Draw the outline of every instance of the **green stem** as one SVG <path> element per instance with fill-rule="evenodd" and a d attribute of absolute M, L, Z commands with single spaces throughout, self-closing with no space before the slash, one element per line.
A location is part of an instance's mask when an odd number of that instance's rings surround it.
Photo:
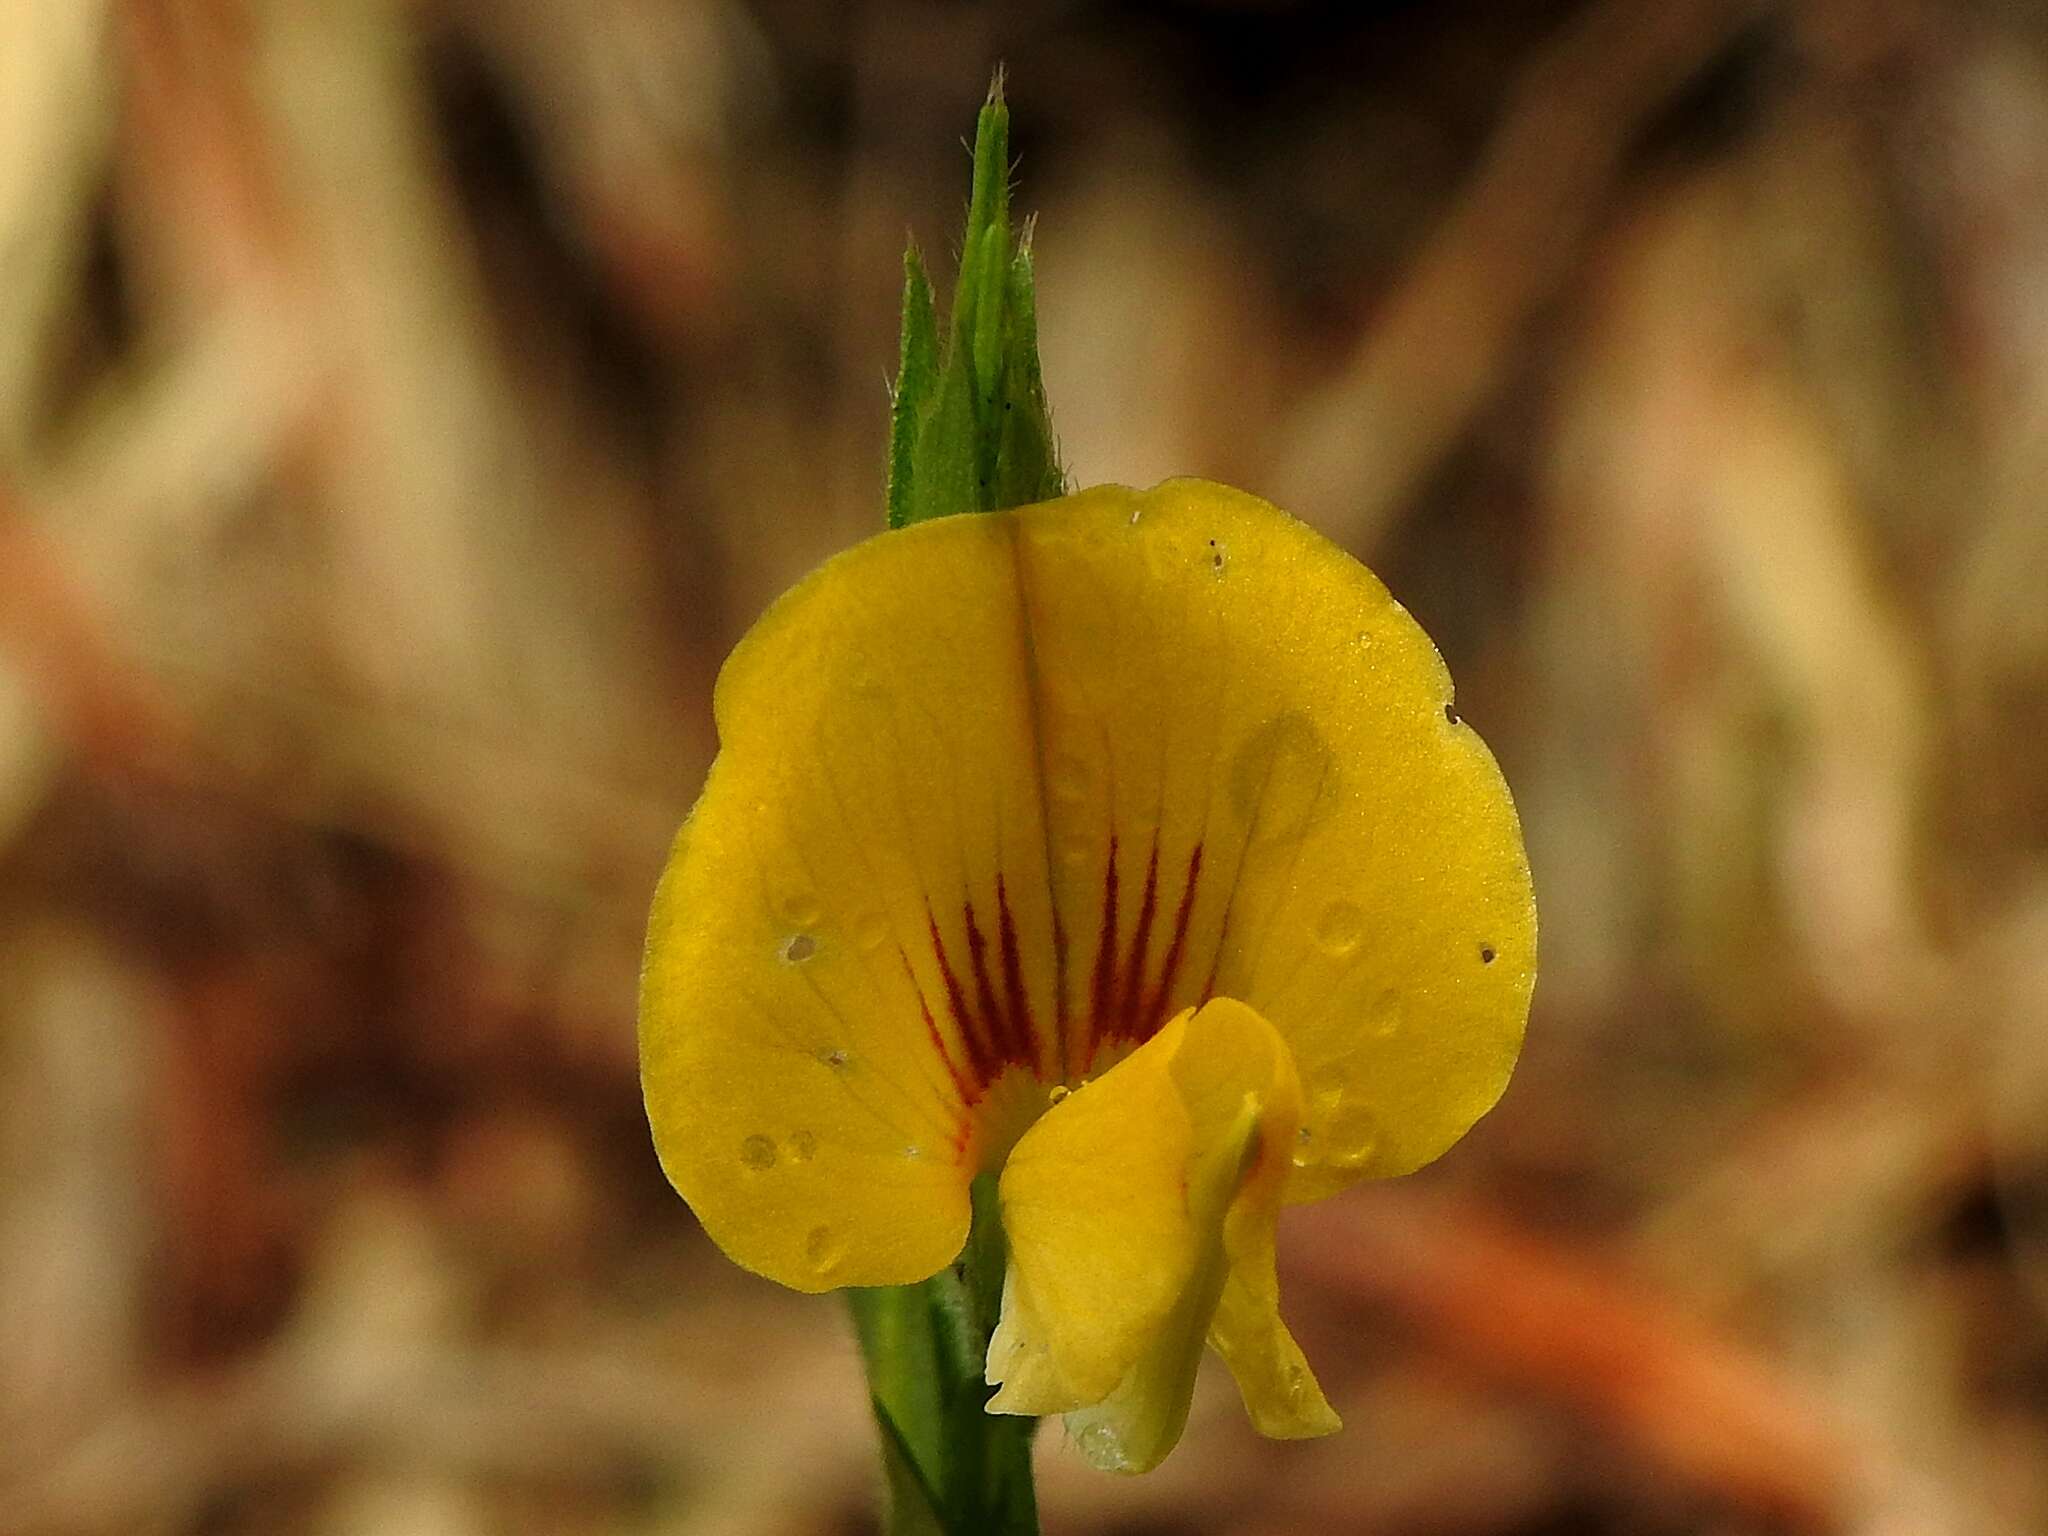
<path fill-rule="evenodd" d="M 993 1175 L 983 1175 L 973 1185 L 974 1221 L 967 1244 L 956 1263 L 920 1285 L 848 1291 L 867 1372 L 890 1492 L 888 1536 L 1036 1536 L 1038 1529 L 1030 1452 L 1037 1420 L 986 1412 L 991 1390 L 982 1378 L 989 1337 L 998 1318 L 1006 1254 Z"/>

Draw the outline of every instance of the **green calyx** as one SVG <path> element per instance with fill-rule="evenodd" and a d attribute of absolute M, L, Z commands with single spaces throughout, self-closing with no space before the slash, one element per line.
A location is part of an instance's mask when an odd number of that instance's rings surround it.
<path fill-rule="evenodd" d="M 945 343 L 942 350 L 932 287 L 915 246 L 906 251 L 900 351 L 890 430 L 887 521 L 892 528 L 959 512 L 996 510 L 1050 499 L 1064 492 L 1038 358 L 1029 224 L 1013 237 L 1009 210 L 1008 117 L 999 73 L 978 118 L 968 216 Z"/>

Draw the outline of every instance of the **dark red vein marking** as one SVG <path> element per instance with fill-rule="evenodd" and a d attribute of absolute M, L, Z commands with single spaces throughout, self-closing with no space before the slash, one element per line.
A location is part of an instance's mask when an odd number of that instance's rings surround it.
<path fill-rule="evenodd" d="M 1073 1065 L 1068 1058 L 1069 1030 L 1069 1007 L 1067 993 L 1069 943 L 1056 903 L 1052 911 L 1052 938 L 1055 960 L 1055 1020 L 1056 1046 L 1055 1068 L 1063 1077 L 1071 1071 Z"/>
<path fill-rule="evenodd" d="M 1145 1009 L 1140 1027 L 1141 1035 L 1147 1039 L 1165 1022 L 1171 991 L 1185 955 L 1195 897 L 1202 867 L 1203 845 L 1197 842 L 1191 853 L 1181 896 L 1174 919 L 1173 934 L 1163 961 L 1158 984 Z"/>
<path fill-rule="evenodd" d="M 946 1042 L 916 976 L 907 954 L 899 944 L 898 951 L 906 975 L 917 997 L 920 1011 L 929 1038 L 943 1063 L 963 1106 L 972 1102 L 974 1093 L 966 1076 Z"/>
<path fill-rule="evenodd" d="M 1077 1055 L 1067 1056 L 1069 1000 L 1060 981 L 1066 972 L 1067 938 L 1056 911 L 1052 916 L 1058 1054 L 1048 1061 L 1027 985 L 1021 941 L 1004 874 L 998 870 L 995 883 L 997 920 L 993 936 L 982 930 L 973 902 L 962 903 L 963 934 L 970 961 L 965 977 L 954 965 L 934 914 L 927 906 L 928 933 L 958 1048 L 950 1046 L 905 956 L 927 1031 L 964 1105 L 977 1104 L 998 1074 L 1015 1065 L 1041 1075 L 1049 1068 L 1063 1076 L 1090 1068 L 1096 1051 L 1107 1041 L 1150 1039 L 1164 1023 L 1187 956 L 1205 852 L 1200 842 L 1191 849 L 1156 979 L 1148 983 L 1148 955 L 1160 914 L 1160 845 L 1156 833 L 1127 946 L 1123 941 L 1118 838 L 1110 836 L 1103 878 L 1103 903 L 1089 990 L 1086 1041 L 1073 1040 Z"/>
<path fill-rule="evenodd" d="M 1119 903 L 1118 898 L 1118 839 L 1113 834 L 1109 840 L 1107 866 L 1104 879 L 1104 903 L 1091 982 L 1088 1049 L 1082 1060 L 1084 1068 L 1100 1041 L 1104 1024 L 1109 1019 L 1116 978 L 1116 959 Z"/>
<path fill-rule="evenodd" d="M 967 978 L 956 969 L 934 915 L 927 906 L 928 935 L 963 1061 L 948 1048 L 921 989 L 917 991 L 928 1029 L 966 1106 L 975 1104 L 1005 1067 L 1020 1065 L 1036 1074 L 1041 1073 L 1040 1046 L 1025 979 L 1022 948 L 1004 877 L 997 873 L 997 957 L 992 967 L 989 935 L 982 930 L 972 902 L 962 902 L 963 930 L 969 957 Z"/>
<path fill-rule="evenodd" d="M 1159 850 L 1157 833 L 1155 832 L 1128 959 L 1122 969 L 1122 994 L 1113 1027 L 1115 1033 L 1128 1037 L 1142 1033 L 1144 1021 L 1139 1014 L 1146 960 L 1157 909 Z"/>
<path fill-rule="evenodd" d="M 991 1045 L 975 1031 L 973 1017 L 959 980 L 951 964 L 935 919 L 928 911 L 928 928 L 934 954 L 946 992 L 952 1018 L 968 1056 L 968 1063 L 978 1084 L 985 1086 L 995 1075 L 996 1059 Z"/>
<path fill-rule="evenodd" d="M 1004 878 L 999 871 L 996 883 L 1002 972 L 1006 1009 L 1015 1043 L 1020 1049 L 1019 1062 L 1037 1072 L 1040 1066 L 1040 1042 L 1023 976 L 1021 953 L 1014 917 L 1008 901 Z"/>
<path fill-rule="evenodd" d="M 992 1055 L 999 1064 L 1015 1060 L 1018 1054 L 1010 1022 L 996 998 L 987 961 L 987 942 L 977 923 L 972 901 L 963 903 L 964 924 L 976 992 L 975 1000 Z"/>

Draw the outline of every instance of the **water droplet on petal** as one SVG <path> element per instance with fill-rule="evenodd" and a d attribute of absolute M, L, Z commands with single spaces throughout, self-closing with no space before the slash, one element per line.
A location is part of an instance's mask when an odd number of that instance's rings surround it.
<path fill-rule="evenodd" d="M 805 1239 L 805 1257 L 812 1267 L 821 1273 L 826 1273 L 837 1267 L 845 1253 L 845 1242 L 827 1226 L 819 1225 L 810 1229 Z"/>
<path fill-rule="evenodd" d="M 1244 739 L 1232 754 L 1228 775 L 1231 806 L 1246 826 L 1251 841 L 1247 851 L 1291 846 L 1318 820 L 1327 814 L 1340 795 L 1342 773 L 1329 746 L 1305 712 L 1293 709 L 1273 717 Z"/>
<path fill-rule="evenodd" d="M 797 1162 L 808 1162 L 815 1156 L 818 1146 L 816 1135 L 807 1129 L 798 1129 L 792 1133 L 788 1140 L 788 1149 L 793 1160 Z"/>
<path fill-rule="evenodd" d="M 1398 993 L 1390 991 L 1379 994 L 1368 1010 L 1365 1026 L 1365 1032 L 1375 1039 L 1388 1039 L 1398 1032 L 1401 1022 L 1401 1000 Z"/>
<path fill-rule="evenodd" d="M 1109 1425 L 1097 1422 L 1084 1425 L 1078 1434 L 1078 1446 L 1087 1460 L 1100 1470 L 1122 1470 L 1128 1466 L 1128 1459 L 1119 1435 Z"/>
<path fill-rule="evenodd" d="M 856 915 L 851 926 L 852 941 L 857 950 L 863 954 L 872 953 L 882 947 L 887 940 L 889 932 L 887 921 L 879 912 L 867 911 Z"/>
<path fill-rule="evenodd" d="M 845 1049 L 833 1048 L 817 1052 L 817 1060 L 822 1064 L 836 1071 L 846 1069 L 850 1062 L 850 1055 Z"/>
<path fill-rule="evenodd" d="M 909 1145 L 904 1148 L 902 1155 L 906 1161 L 919 1161 L 923 1156 L 923 1149 L 916 1145 Z"/>
<path fill-rule="evenodd" d="M 819 921 L 821 910 L 815 893 L 809 889 L 799 888 L 784 893 L 777 907 L 781 916 L 792 928 L 804 929 L 815 926 Z"/>
<path fill-rule="evenodd" d="M 1089 795 L 1090 777 L 1088 765 L 1082 758 L 1072 752 L 1063 752 L 1055 755 L 1047 767 L 1048 793 L 1055 802 L 1071 806 L 1085 802 Z"/>
<path fill-rule="evenodd" d="M 777 1156 L 775 1144 L 768 1136 L 756 1134 L 748 1137 L 741 1143 L 740 1156 L 745 1166 L 756 1171 L 765 1171 L 773 1166 Z"/>
<path fill-rule="evenodd" d="M 1365 921 L 1363 912 L 1356 904 L 1346 900 L 1337 900 L 1324 910 L 1315 926 L 1315 939 L 1319 947 L 1332 958 L 1344 959 L 1355 951 L 1363 937 Z"/>
<path fill-rule="evenodd" d="M 1316 1090 L 1310 1097 L 1308 1118 L 1313 1124 L 1314 1155 L 1310 1160 L 1317 1165 L 1345 1171 L 1362 1168 L 1373 1160 L 1379 1141 L 1379 1123 L 1371 1110 L 1340 1083 L 1329 1083 Z"/>
<path fill-rule="evenodd" d="M 1048 1098 L 1050 1104 L 1058 1104 L 1070 1095 L 1071 1090 L 1066 1084 L 1054 1084 L 1049 1091 Z"/>
<path fill-rule="evenodd" d="M 1365 1167 L 1372 1161 L 1376 1148 L 1376 1136 L 1371 1136 L 1362 1144 L 1333 1150 L 1326 1159 L 1326 1166 L 1341 1171 L 1353 1171 Z"/>
<path fill-rule="evenodd" d="M 800 932 L 790 936 L 783 945 L 780 952 L 785 962 L 793 964 L 800 964 L 812 958 L 817 950 L 817 943 L 814 937 L 807 933 Z"/>

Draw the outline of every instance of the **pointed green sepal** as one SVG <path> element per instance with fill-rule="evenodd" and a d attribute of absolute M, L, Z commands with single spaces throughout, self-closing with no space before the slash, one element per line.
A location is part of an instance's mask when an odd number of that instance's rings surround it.
<path fill-rule="evenodd" d="M 933 292 L 915 244 L 906 249 L 899 364 L 892 402 L 887 493 L 887 525 L 895 529 L 913 520 L 910 511 L 914 491 L 915 447 L 926 407 L 936 394 L 940 371 L 936 316 Z"/>
<path fill-rule="evenodd" d="M 890 527 L 961 512 L 994 510 L 1054 497 L 1064 490 L 1038 359 L 1028 228 L 1022 241 L 1013 237 L 1009 208 L 1008 117 L 999 73 L 978 119 L 970 203 L 942 359 L 929 283 L 913 251 L 907 258 L 900 358 L 891 427 L 887 516 Z"/>
<path fill-rule="evenodd" d="M 995 505 L 1023 505 L 1062 495 L 1066 486 L 1058 463 L 1038 357 L 1030 235 L 1028 226 L 1006 270 L 1006 335 L 996 409 L 1000 435 L 995 467 Z"/>

